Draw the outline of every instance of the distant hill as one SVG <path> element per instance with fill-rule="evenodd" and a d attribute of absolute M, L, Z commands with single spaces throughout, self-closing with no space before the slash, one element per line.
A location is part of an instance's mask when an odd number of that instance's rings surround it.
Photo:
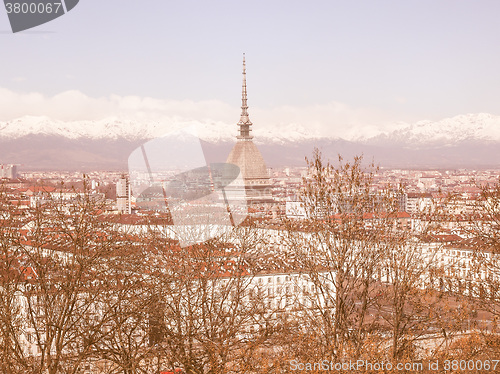
<path fill-rule="evenodd" d="M 269 167 L 304 166 L 304 157 L 311 155 L 314 147 L 320 148 L 326 158 L 335 159 L 339 153 L 348 158 L 360 154 L 382 166 L 404 168 L 432 167 L 465 168 L 500 167 L 500 116 L 482 113 L 461 115 L 437 121 L 421 121 L 414 124 L 399 124 L 396 130 L 367 138 L 359 137 L 355 139 L 323 138 L 309 135 L 304 129 L 296 127 L 286 133 L 273 131 L 255 126 L 255 140 Z M 0 122 L 0 163 L 11 163 L 22 164 L 24 170 L 126 170 L 128 155 L 143 142 L 162 135 L 174 128 L 183 127 L 186 123 L 142 123 L 111 118 L 98 121 L 85 121 L 65 122 L 52 120 L 46 117 L 24 117 L 12 121 Z M 235 141 L 236 126 L 217 123 L 200 124 L 199 135 L 209 162 L 224 161 Z"/>

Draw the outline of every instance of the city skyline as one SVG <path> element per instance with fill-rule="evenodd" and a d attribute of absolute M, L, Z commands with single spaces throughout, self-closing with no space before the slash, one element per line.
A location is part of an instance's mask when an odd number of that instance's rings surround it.
<path fill-rule="evenodd" d="M 2 53 L 0 90 L 0 373 L 163 374 L 265 374 L 295 371 L 400 372 L 496 371 L 500 349 L 500 100 L 499 3 L 489 0 L 472 3 L 461 0 L 411 0 L 283 2 L 186 1 L 5 0 L 6 13 L 0 8 L 0 46 Z"/>

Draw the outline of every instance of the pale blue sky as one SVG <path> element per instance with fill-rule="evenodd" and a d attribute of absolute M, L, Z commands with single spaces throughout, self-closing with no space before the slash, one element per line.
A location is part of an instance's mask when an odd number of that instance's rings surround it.
<path fill-rule="evenodd" d="M 500 1 L 419 0 L 315 1 L 241 1 L 81 0 L 79 5 L 66 15 L 30 31 L 12 35 L 5 11 L 0 11 L 0 88 L 21 95 L 33 92 L 49 97 L 70 90 L 76 90 L 92 98 L 131 95 L 166 100 L 220 101 L 234 108 L 240 104 L 241 56 L 246 51 L 250 108 L 264 111 L 279 107 L 322 106 L 337 102 L 367 116 L 373 111 L 383 121 L 438 119 L 464 113 L 485 112 L 500 115 Z M 28 105 L 25 114 L 32 114 Z"/>

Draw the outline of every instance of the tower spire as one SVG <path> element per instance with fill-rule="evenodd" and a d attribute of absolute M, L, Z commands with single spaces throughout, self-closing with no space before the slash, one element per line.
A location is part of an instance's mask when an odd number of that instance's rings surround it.
<path fill-rule="evenodd" d="M 251 127 L 252 123 L 249 118 L 247 100 L 246 72 L 245 54 L 243 54 L 243 72 L 242 95 L 242 105 L 241 109 L 242 109 L 240 120 L 238 123 L 239 129 L 239 135 L 236 137 L 239 139 L 250 139 L 254 138 L 250 135 Z"/>

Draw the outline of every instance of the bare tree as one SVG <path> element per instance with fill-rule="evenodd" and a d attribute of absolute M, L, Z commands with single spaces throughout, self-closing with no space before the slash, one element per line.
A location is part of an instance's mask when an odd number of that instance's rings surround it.
<path fill-rule="evenodd" d="M 310 300 L 306 314 L 309 318 L 310 327 L 319 343 L 317 354 L 322 357 L 336 359 L 343 357 L 348 354 L 354 357 L 359 356 L 363 350 L 368 334 L 375 326 L 376 320 L 372 315 L 378 287 L 376 280 L 384 254 L 380 242 L 388 230 L 392 230 L 395 223 L 388 204 L 398 196 L 381 193 L 374 188 L 374 176 L 377 170 L 373 165 L 363 166 L 361 157 L 356 157 L 352 163 L 346 162 L 339 156 L 339 167 L 324 161 L 320 152 L 316 150 L 312 160 L 307 160 L 309 175 L 303 182 L 304 186 L 301 196 L 301 202 L 308 218 L 300 223 L 294 222 L 289 226 L 287 244 L 291 250 L 295 251 L 304 271 L 314 283 L 314 289 L 303 292 Z"/>
<path fill-rule="evenodd" d="M 124 241 L 121 235 L 109 225 L 98 217 L 103 205 L 85 190 L 72 204 L 57 198 L 45 197 L 45 203 L 34 208 L 31 212 L 31 220 L 25 227 L 18 244 L 33 274 L 19 289 L 18 293 L 23 334 L 16 334 L 16 344 L 27 344 L 31 346 L 30 359 L 19 357 L 19 364 L 24 366 L 25 370 L 35 373 L 75 373 L 91 355 L 93 346 L 103 336 L 102 328 L 109 316 L 103 308 L 101 296 L 109 290 L 108 277 L 108 257 L 123 245 Z"/>
<path fill-rule="evenodd" d="M 474 317 L 480 312 L 483 320 L 488 321 L 477 327 L 483 328 L 483 341 L 488 343 L 483 352 L 489 352 L 491 358 L 500 351 L 500 345 L 497 337 L 500 314 L 500 179 L 493 183 L 478 185 L 480 192 L 478 197 L 472 203 L 472 210 L 467 214 L 463 214 L 462 229 L 466 232 L 468 237 L 461 244 L 461 249 L 471 254 L 471 258 L 464 259 L 470 262 L 469 273 L 468 277 L 470 302 Z"/>
<path fill-rule="evenodd" d="M 393 359 L 415 359 L 416 355 L 417 344 L 422 336 L 443 331 L 449 327 L 445 323 L 445 318 L 449 316 L 451 306 L 438 285 L 437 278 L 443 271 L 438 254 L 442 250 L 441 245 L 427 242 L 413 236 L 406 232 L 400 232 L 393 236 L 386 238 L 387 251 L 383 263 L 384 285 L 378 304 L 380 315 L 386 323 L 391 336 L 391 355 Z M 451 330 L 444 333 L 445 338 L 451 336 Z"/>
<path fill-rule="evenodd" d="M 101 307 L 108 317 L 102 327 L 102 338 L 93 344 L 92 356 L 98 359 L 103 373 L 119 373 L 128 374 L 147 373 L 155 366 L 153 361 L 155 350 L 150 343 L 151 309 L 158 307 L 157 300 L 148 293 L 150 289 L 145 281 L 141 280 L 137 274 L 132 275 L 128 273 L 118 275 L 110 288 L 108 295 L 102 299 L 106 303 Z"/>
<path fill-rule="evenodd" d="M 309 300 L 305 313 L 305 324 L 312 333 L 307 339 L 316 342 L 312 353 L 321 358 L 338 360 L 347 357 L 354 359 L 376 355 L 397 358 L 406 356 L 420 336 L 429 332 L 436 324 L 446 308 L 441 306 L 442 300 L 439 296 L 439 288 L 430 283 L 431 275 L 437 276 L 441 270 L 437 261 L 441 245 L 430 245 L 421 239 L 430 230 L 435 228 L 432 214 L 437 214 L 437 207 L 433 206 L 434 211 L 426 215 L 425 224 L 420 224 L 418 236 L 411 226 L 409 216 L 401 211 L 401 197 L 405 194 L 402 186 L 377 187 L 375 178 L 378 170 L 373 164 L 363 166 L 362 157 L 355 157 L 353 162 L 346 162 L 339 156 L 338 167 L 323 160 L 320 152 L 316 150 L 312 160 L 308 160 L 309 176 L 304 179 L 301 201 L 307 217 L 304 221 L 290 221 L 286 239 L 288 247 L 296 253 L 304 271 L 314 283 L 314 289 L 304 293 Z"/>
<path fill-rule="evenodd" d="M 239 227 L 205 243 L 182 248 L 164 238 L 155 239 L 157 258 L 157 271 L 153 274 L 157 282 L 158 291 L 156 293 L 163 302 L 158 304 L 162 308 L 163 324 L 159 343 L 167 360 L 166 365 L 172 368 L 181 367 L 188 373 L 244 373 L 258 370 L 259 362 L 254 358 L 265 349 L 265 344 L 272 328 L 263 298 L 257 291 L 252 281 L 255 274 L 252 265 L 253 259 L 249 249 L 255 248 L 259 239 L 255 231 L 248 227 Z"/>
<path fill-rule="evenodd" d="M 24 372 L 23 367 L 29 363 L 25 348 L 17 337 L 22 334 L 23 322 L 21 318 L 21 307 L 19 303 L 19 293 L 24 280 L 28 277 L 31 270 L 27 268 L 19 244 L 20 228 L 26 219 L 9 198 L 9 190 L 2 185 L 0 189 L 0 304 L 0 372 L 19 373 Z"/>

